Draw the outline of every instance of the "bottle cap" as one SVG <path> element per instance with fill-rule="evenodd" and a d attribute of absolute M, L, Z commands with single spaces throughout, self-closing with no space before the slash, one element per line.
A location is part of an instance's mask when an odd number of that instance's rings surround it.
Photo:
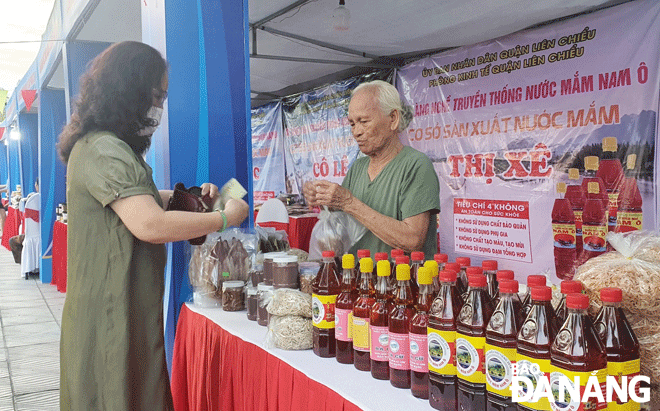
<path fill-rule="evenodd" d="M 602 139 L 602 150 L 605 152 L 616 152 L 618 147 L 617 146 L 617 141 L 616 137 L 606 137 Z"/>
<path fill-rule="evenodd" d="M 335 252 L 333 251 L 323 251 L 322 253 L 322 257 L 327 258 L 334 258 L 335 256 Z"/>
<path fill-rule="evenodd" d="M 284 255 L 280 256 L 277 256 L 273 257 L 273 263 L 276 264 L 285 264 L 289 263 L 298 262 L 298 256 L 294 255 Z"/>
<path fill-rule="evenodd" d="M 415 251 L 411 253 L 411 260 L 414 261 L 423 261 L 425 257 L 424 252 L 416 251 Z"/>
<path fill-rule="evenodd" d="M 519 289 L 519 286 L 518 281 L 514 280 L 502 280 L 499 284 L 499 288 L 501 293 L 518 293 Z"/>
<path fill-rule="evenodd" d="M 443 254 L 439 253 L 434 255 L 434 260 L 439 263 L 444 263 L 448 262 L 448 256 L 447 254 Z"/>
<path fill-rule="evenodd" d="M 434 260 L 429 260 L 424 263 L 424 267 L 426 267 L 431 270 L 431 276 L 434 277 L 438 276 L 438 272 L 439 268 L 438 263 Z"/>
<path fill-rule="evenodd" d="M 344 254 L 342 257 L 342 268 L 347 269 L 353 269 L 355 266 L 355 258 L 353 254 Z"/>
<path fill-rule="evenodd" d="M 631 154 L 627 156 L 627 160 L 626 165 L 627 170 L 631 170 L 635 169 L 636 166 L 637 156 L 636 154 Z"/>
<path fill-rule="evenodd" d="M 398 264 L 396 267 L 396 275 L 397 281 L 401 281 L 410 280 L 410 266 L 406 263 L 401 263 L 403 264 Z"/>
<path fill-rule="evenodd" d="M 485 260 L 483 261 L 482 262 L 482 266 L 483 270 L 494 271 L 496 271 L 498 268 L 498 264 L 496 260 Z"/>
<path fill-rule="evenodd" d="M 498 272 L 497 270 L 496 278 L 498 282 L 504 280 L 512 280 L 515 278 L 514 273 L 512 270 L 499 270 Z"/>
<path fill-rule="evenodd" d="M 402 264 L 409 264 L 410 261 L 408 256 L 403 255 L 401 256 L 397 256 L 395 260 L 395 264 L 397 265 Z"/>
<path fill-rule="evenodd" d="M 460 265 L 457 263 L 453 262 L 450 262 L 446 263 L 444 268 L 449 271 L 453 271 L 457 273 L 460 271 Z"/>
<path fill-rule="evenodd" d="M 576 168 L 570 168 L 568 172 L 569 179 L 572 180 L 578 180 L 580 176 L 579 174 L 579 170 Z"/>
<path fill-rule="evenodd" d="M 600 298 L 602 302 L 622 302 L 622 289 L 614 287 L 610 287 L 608 288 L 604 288 L 600 290 Z"/>
<path fill-rule="evenodd" d="M 563 280 L 560 285 L 561 293 L 566 295 L 576 293 L 581 293 L 583 288 L 581 282 L 579 281 L 567 280 Z"/>
<path fill-rule="evenodd" d="M 598 194 L 600 193 L 600 189 L 599 184 L 598 182 L 588 182 L 588 186 L 587 184 L 589 194 Z"/>
<path fill-rule="evenodd" d="M 382 260 L 377 261 L 377 276 L 380 277 L 386 277 L 390 276 L 391 271 L 390 262 L 386 259 Z"/>
<path fill-rule="evenodd" d="M 403 256 L 404 255 L 404 251 L 400 249 L 392 249 L 390 255 L 391 253 L 392 259 L 394 259 L 399 256 Z"/>
<path fill-rule="evenodd" d="M 370 250 L 366 249 L 361 249 L 357 251 L 357 255 L 358 259 L 364 258 L 371 257 L 371 255 Z"/>
<path fill-rule="evenodd" d="M 419 267 L 417 274 L 417 280 L 420 285 L 423 284 L 432 284 L 432 274 L 430 269 L 426 267 Z"/>
<path fill-rule="evenodd" d="M 369 273 L 373 272 L 373 268 L 374 264 L 372 259 L 368 257 L 366 257 L 360 259 L 360 272 L 363 273 Z"/>
<path fill-rule="evenodd" d="M 552 288 L 545 286 L 532 286 L 531 289 L 531 296 L 532 300 L 539 301 L 551 301 L 552 297 Z"/>
<path fill-rule="evenodd" d="M 586 309 L 589 307 L 590 303 L 589 297 L 587 295 L 578 293 L 574 293 L 566 295 L 566 306 L 570 309 Z"/>
<path fill-rule="evenodd" d="M 584 164 L 585 170 L 597 171 L 599 166 L 599 158 L 596 156 L 586 156 L 584 159 Z"/>
<path fill-rule="evenodd" d="M 557 186 L 556 189 L 557 193 L 561 194 L 565 194 L 566 192 L 566 183 L 560 182 L 556 184 L 558 185 Z"/>
<path fill-rule="evenodd" d="M 545 286 L 546 284 L 546 277 L 542 275 L 529 275 L 527 278 L 527 286 L 530 287 L 541 286 Z"/>
<path fill-rule="evenodd" d="M 388 256 L 386 252 L 379 252 L 375 253 L 375 261 L 377 262 L 383 260 L 388 260 Z"/>
<path fill-rule="evenodd" d="M 476 274 L 483 275 L 483 267 L 471 266 L 466 268 L 466 274 L 469 275 Z"/>
<path fill-rule="evenodd" d="M 455 282 L 457 278 L 457 272 L 453 271 L 444 270 L 439 273 L 439 278 L 441 282 Z"/>
<path fill-rule="evenodd" d="M 486 277 L 483 275 L 472 275 L 468 277 L 468 282 L 470 287 L 485 287 L 487 283 Z"/>
<path fill-rule="evenodd" d="M 456 259 L 456 263 L 458 263 L 461 267 L 466 266 L 466 267 L 471 265 L 471 261 L 469 257 L 457 257 Z"/>

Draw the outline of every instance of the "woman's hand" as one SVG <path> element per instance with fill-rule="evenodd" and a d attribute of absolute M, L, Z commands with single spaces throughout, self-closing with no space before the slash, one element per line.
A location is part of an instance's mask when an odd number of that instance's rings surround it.
<path fill-rule="evenodd" d="M 229 199 L 225 205 L 224 211 L 227 218 L 227 227 L 232 226 L 238 227 L 248 216 L 249 211 L 249 207 L 248 203 L 241 199 Z"/>
<path fill-rule="evenodd" d="M 309 207 L 311 208 L 321 205 L 317 201 L 316 197 L 317 193 L 314 181 L 308 181 L 303 184 L 303 195 Z"/>
<path fill-rule="evenodd" d="M 205 183 L 201 185 L 201 196 L 203 197 L 207 195 L 211 198 L 212 201 L 211 204 L 216 204 L 216 203 L 220 197 L 220 192 L 218 188 L 215 184 L 209 183 Z"/>
<path fill-rule="evenodd" d="M 336 210 L 343 210 L 352 202 L 353 196 L 349 190 L 338 184 L 322 180 L 318 180 L 311 183 L 314 185 L 314 197 L 317 205 L 323 205 Z"/>

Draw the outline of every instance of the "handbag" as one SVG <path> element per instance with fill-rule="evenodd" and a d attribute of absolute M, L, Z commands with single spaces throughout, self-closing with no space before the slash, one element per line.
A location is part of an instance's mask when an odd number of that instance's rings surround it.
<path fill-rule="evenodd" d="M 179 182 L 175 186 L 173 194 L 169 199 L 166 211 L 208 212 L 212 210 L 212 198 L 207 194 L 203 196 L 201 195 L 202 189 L 196 186 L 192 186 L 187 189 L 184 184 Z M 206 239 L 206 235 L 188 240 L 191 245 L 200 245 L 204 243 Z"/>

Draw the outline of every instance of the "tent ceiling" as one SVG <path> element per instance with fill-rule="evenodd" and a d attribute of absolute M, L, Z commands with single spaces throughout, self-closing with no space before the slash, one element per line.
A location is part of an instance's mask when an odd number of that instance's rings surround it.
<path fill-rule="evenodd" d="M 365 0 L 345 0 L 350 13 L 350 30 L 343 32 L 334 31 L 330 23 L 333 10 L 338 6 L 338 0 L 249 0 L 249 19 L 251 27 L 256 33 L 256 54 L 310 59 L 335 60 L 363 63 L 376 62 L 401 66 L 405 61 L 403 57 L 486 41 L 546 22 L 622 3 L 627 0 L 547 0 L 543 1 L 511 0 L 484 1 L 478 0 L 383 0 L 376 2 Z M 349 64 L 334 64 L 272 60 L 253 56 L 250 60 L 250 77 L 253 106 L 257 106 L 276 96 L 286 96 L 360 71 Z M 347 48 L 369 54 L 366 58 L 302 41 L 300 37 Z M 296 5 L 291 10 L 264 23 L 264 19 L 291 5 Z M 250 55 L 255 53 L 254 34 L 250 33 Z M 293 39 L 282 32 L 298 37 Z"/>
<path fill-rule="evenodd" d="M 137 41 L 142 41 L 141 24 L 141 6 L 139 1 L 131 0 L 92 0 L 98 2 L 89 19 L 85 23 L 80 31 L 75 37 L 76 40 L 110 42 L 114 42 L 130 40 Z"/>

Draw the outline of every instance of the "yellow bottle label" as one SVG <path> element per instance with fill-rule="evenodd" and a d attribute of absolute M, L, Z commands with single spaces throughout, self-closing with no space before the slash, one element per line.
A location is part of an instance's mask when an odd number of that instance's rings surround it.
<path fill-rule="evenodd" d="M 592 377 L 596 377 L 599 387 L 590 388 L 589 392 L 600 389 L 602 393 L 603 400 L 606 392 L 606 385 L 607 369 L 602 369 L 589 372 L 577 372 L 565 370 L 558 367 L 554 367 L 550 377 L 550 387 L 555 399 L 551 406 L 553 411 L 574 411 L 597 410 L 607 409 L 607 404 L 598 400 L 595 395 L 591 396 L 587 402 L 582 402 L 587 386 L 591 384 L 588 380 Z"/>
<path fill-rule="evenodd" d="M 506 397 L 511 397 L 511 392 L 510 387 L 512 380 L 513 372 L 516 362 L 516 348 L 502 348 L 488 344 L 485 345 L 485 370 L 487 385 L 487 391 Z"/>
<path fill-rule="evenodd" d="M 337 295 L 321 295 L 313 294 L 312 299 L 312 315 L 313 325 L 318 328 L 327 329 L 331 329 L 335 327 L 335 306 Z"/>
<path fill-rule="evenodd" d="M 428 348 L 428 363 L 430 372 L 442 375 L 456 375 L 456 331 L 442 331 L 429 327 L 427 328 Z"/>
<path fill-rule="evenodd" d="M 622 387 L 626 393 L 629 393 L 628 386 L 632 378 L 640 374 L 640 359 L 622 362 L 608 362 L 607 367 L 607 374 L 616 378 L 618 385 L 622 386 L 623 377 L 627 377 L 626 386 Z M 607 404 L 607 410 L 626 411 L 636 411 L 640 410 L 640 404 L 628 398 L 619 398 L 614 392 L 613 397 L 614 401 Z M 638 382 L 635 387 L 635 391 L 639 397 L 639 390 L 640 386 Z"/>
<path fill-rule="evenodd" d="M 360 351 L 369 352 L 370 350 L 370 338 L 369 327 L 370 323 L 368 318 L 364 318 L 352 316 L 353 349 Z"/>
<path fill-rule="evenodd" d="M 515 375 L 528 378 L 532 383 L 535 390 L 538 385 L 538 382 L 541 378 L 545 378 L 545 382 L 549 380 L 552 368 L 549 359 L 538 359 L 518 354 L 517 353 L 516 358 Z M 545 397 L 541 396 L 537 402 L 521 402 L 519 403 L 533 410 L 538 410 L 547 411 L 551 409 L 549 400 Z M 519 397 L 527 396 L 527 388 L 524 384 L 520 384 L 519 391 Z"/>
<path fill-rule="evenodd" d="M 576 228 L 575 224 L 566 224 L 554 223 L 552 224 L 554 243 L 554 247 L 559 248 L 576 248 Z"/>
<path fill-rule="evenodd" d="M 486 384 L 486 379 L 484 370 L 485 356 L 484 352 L 485 348 L 485 337 L 475 337 L 467 336 L 457 332 L 456 337 L 456 366 L 458 378 L 470 383 L 481 384 Z"/>
<path fill-rule="evenodd" d="M 625 232 L 638 230 L 642 229 L 643 218 L 643 214 L 640 212 L 631 212 L 619 211 L 617 214 L 617 225 L 616 232 Z"/>

